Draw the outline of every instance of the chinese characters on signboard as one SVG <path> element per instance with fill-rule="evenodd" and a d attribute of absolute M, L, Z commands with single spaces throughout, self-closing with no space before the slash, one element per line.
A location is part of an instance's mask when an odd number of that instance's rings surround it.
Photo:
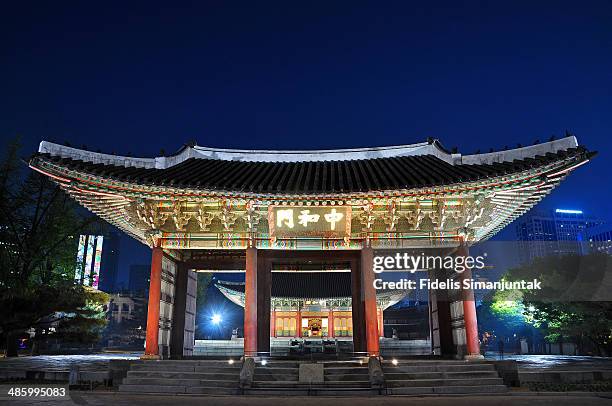
<path fill-rule="evenodd" d="M 293 237 L 308 236 L 330 238 L 344 238 L 350 236 L 351 214 L 351 208 L 348 206 L 325 206 L 321 207 L 301 206 L 271 206 L 268 213 L 270 228 L 270 235 L 273 237 Z"/>

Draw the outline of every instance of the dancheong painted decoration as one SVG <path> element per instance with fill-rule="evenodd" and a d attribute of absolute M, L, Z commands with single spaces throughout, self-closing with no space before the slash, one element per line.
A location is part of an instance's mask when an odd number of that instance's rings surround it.
<path fill-rule="evenodd" d="M 578 145 L 575 137 L 571 136 L 559 140 L 511 150 L 469 155 L 447 152 L 437 140 L 405 146 L 323 151 L 245 151 L 186 146 L 171 156 L 152 158 L 135 158 L 90 152 L 42 141 L 38 153 L 30 161 L 30 166 L 52 178 L 83 205 L 134 237 L 150 245 L 159 238 L 163 248 L 245 248 L 250 243 L 262 248 L 325 249 L 359 249 L 366 239 L 372 240 L 372 245 L 388 247 L 434 246 L 453 242 L 460 233 L 469 241 L 479 241 L 490 237 L 545 196 L 573 169 L 587 162 L 593 153 Z"/>
<path fill-rule="evenodd" d="M 374 290 L 373 250 L 432 250 L 444 255 L 467 256 L 470 245 L 488 239 L 547 195 L 573 170 L 589 161 L 595 154 L 580 146 L 573 135 L 561 139 L 509 150 L 464 155 L 446 150 L 437 139 L 415 144 L 389 147 L 315 151 L 233 150 L 186 145 L 173 155 L 151 158 L 136 158 L 91 152 L 42 141 L 38 152 L 28 161 L 31 168 L 51 178 L 82 205 L 152 249 L 145 356 L 150 357 L 181 357 L 193 354 L 195 311 L 196 272 L 245 272 L 244 283 L 216 282 L 217 288 L 232 301 L 244 307 L 244 355 L 249 356 L 270 352 L 270 337 L 346 337 L 355 352 L 379 355 L 384 310 L 407 292 Z M 431 333 L 431 354 L 480 357 L 474 293 L 466 289 L 459 294 L 429 290 L 428 304 Z M 93 245 L 80 241 L 79 258 L 87 263 L 100 255 Z M 469 278 L 470 271 L 460 274 L 437 269 L 426 269 L 435 278 Z M 90 284 L 97 285 L 97 267 L 92 274 L 75 270 L 76 278 L 94 278 Z"/>

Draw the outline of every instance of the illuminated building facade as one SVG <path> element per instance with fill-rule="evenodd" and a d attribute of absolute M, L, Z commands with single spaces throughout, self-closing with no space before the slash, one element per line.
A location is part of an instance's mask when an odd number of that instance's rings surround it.
<path fill-rule="evenodd" d="M 146 357 L 179 357 L 192 355 L 195 312 L 196 272 L 244 272 L 244 353 L 248 356 L 270 351 L 270 334 L 279 330 L 272 316 L 283 319 L 282 331 L 292 333 L 292 314 L 285 330 L 283 309 L 274 314 L 272 304 L 287 298 L 272 295 L 272 274 L 278 271 L 341 270 L 350 275 L 350 310 L 354 351 L 379 354 L 379 298 L 373 284 L 373 251 L 417 250 L 467 257 L 469 245 L 488 239 L 543 198 L 573 170 L 589 161 L 594 154 L 579 145 L 573 135 L 559 140 L 511 150 L 468 155 L 448 151 L 436 140 L 395 147 L 308 151 L 261 151 L 217 149 L 186 145 L 174 155 L 154 158 L 136 158 L 91 152 L 42 141 L 38 152 L 29 162 L 31 168 L 51 178 L 82 205 L 152 249 L 147 326 Z M 477 320 L 473 292 L 465 290 L 458 294 L 433 289 L 429 294 L 432 354 L 479 357 Z M 441 278 L 469 279 L 471 272 L 456 273 L 437 270 L 426 270 Z M 296 313 L 296 335 L 302 329 Z"/>
<path fill-rule="evenodd" d="M 536 258 L 551 255 L 579 254 L 583 253 L 585 247 L 583 239 L 588 230 L 604 223 L 600 220 L 584 214 L 582 210 L 568 209 L 554 209 L 547 212 L 533 212 L 526 215 L 516 222 L 515 227 L 517 239 L 519 246 L 519 253 L 521 262 L 526 263 Z"/>
<path fill-rule="evenodd" d="M 601 252 L 609 254 L 612 254 L 612 227 L 608 222 L 600 225 L 586 229 L 582 234 L 581 239 L 586 252 Z"/>
<path fill-rule="evenodd" d="M 78 242 L 74 279 L 75 283 L 91 287 L 106 292 L 114 292 L 118 270 L 119 240 L 119 236 L 114 233 L 108 233 L 100 234 L 98 230 L 91 230 L 91 233 L 79 235 Z"/>

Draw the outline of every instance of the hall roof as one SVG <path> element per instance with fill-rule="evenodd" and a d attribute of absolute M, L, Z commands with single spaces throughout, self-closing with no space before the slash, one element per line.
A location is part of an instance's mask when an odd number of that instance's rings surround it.
<path fill-rule="evenodd" d="M 351 297 L 351 272 L 324 272 L 272 272 L 271 296 L 278 298 L 298 298 L 311 299 Z M 239 293 L 244 293 L 245 287 L 244 282 L 237 282 L 217 281 L 216 285 L 220 286 Z"/>
<path fill-rule="evenodd" d="M 393 147 L 308 151 L 259 151 L 216 149 L 187 145 L 172 156 L 152 158 L 134 158 L 89 152 L 46 142 L 41 143 L 38 154 L 33 157 L 32 164 L 40 160 L 81 173 L 119 181 L 153 186 L 253 193 L 282 194 L 348 193 L 438 186 L 472 181 L 514 173 L 556 162 L 571 157 L 587 159 L 595 154 L 578 145 L 576 137 L 571 136 L 558 140 L 510 150 L 481 154 L 465 155 L 447 152 L 437 140 L 429 140 L 423 143 Z"/>

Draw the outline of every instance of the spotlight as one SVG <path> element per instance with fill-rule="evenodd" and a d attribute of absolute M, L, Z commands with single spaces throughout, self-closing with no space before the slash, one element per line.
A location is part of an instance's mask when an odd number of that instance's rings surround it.
<path fill-rule="evenodd" d="M 228 362 L 231 366 L 234 362 L 234 360 L 233 359 L 229 359 Z"/>
<path fill-rule="evenodd" d="M 220 322 L 221 324 L 222 319 L 221 315 L 217 314 L 213 314 L 211 320 L 213 324 L 218 325 Z"/>
<path fill-rule="evenodd" d="M 396 366 L 398 365 L 398 361 L 397 359 L 393 359 L 392 362 L 393 365 Z"/>
<path fill-rule="evenodd" d="M 266 361 L 265 359 L 261 361 L 262 366 L 265 366 L 267 363 L 267 359 Z"/>

